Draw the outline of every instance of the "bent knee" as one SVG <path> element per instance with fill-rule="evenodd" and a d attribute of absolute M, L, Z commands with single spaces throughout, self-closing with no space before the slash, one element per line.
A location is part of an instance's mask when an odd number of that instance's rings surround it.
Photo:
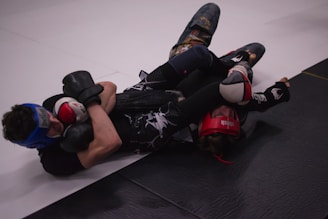
<path fill-rule="evenodd" d="M 189 50 L 192 50 L 195 56 L 199 62 L 204 63 L 204 65 L 209 66 L 210 66 L 212 61 L 212 57 L 210 52 L 206 46 L 200 45 L 198 45 L 193 47 Z"/>

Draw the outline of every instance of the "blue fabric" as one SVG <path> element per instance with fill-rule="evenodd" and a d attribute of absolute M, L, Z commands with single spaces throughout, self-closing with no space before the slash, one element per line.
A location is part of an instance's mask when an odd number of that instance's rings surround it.
<path fill-rule="evenodd" d="M 207 47 L 201 45 L 197 45 L 188 50 L 180 55 L 173 58 L 168 61 L 169 63 L 174 69 L 178 74 L 186 75 L 190 73 L 196 69 L 203 68 L 208 68 L 211 66 L 212 60 L 212 56 L 210 52 Z"/>

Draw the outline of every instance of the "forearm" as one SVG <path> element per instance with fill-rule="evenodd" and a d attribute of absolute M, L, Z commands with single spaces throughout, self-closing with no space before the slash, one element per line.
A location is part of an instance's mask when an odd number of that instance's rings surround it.
<path fill-rule="evenodd" d="M 86 169 L 102 161 L 115 151 L 121 146 L 122 142 L 112 122 L 107 114 L 100 105 L 94 104 L 88 107 L 88 112 L 90 116 L 92 123 L 94 137 L 93 141 L 91 141 L 87 150 L 78 153 L 78 155 L 82 164 Z"/>
<path fill-rule="evenodd" d="M 114 107 L 116 103 L 116 95 L 117 87 L 114 83 L 107 81 L 105 82 L 100 82 L 99 84 L 103 86 L 104 89 L 102 93 L 99 95 L 101 100 L 101 105 L 106 113 L 109 114 L 112 110 Z"/>
<path fill-rule="evenodd" d="M 100 84 L 95 84 L 89 72 L 85 71 L 76 71 L 66 75 L 63 79 L 63 90 L 65 95 L 73 97 L 83 104 L 87 109 L 91 122 L 91 130 L 93 135 L 90 144 L 87 138 L 86 140 L 87 146 L 80 151 L 77 145 L 74 150 L 79 151 L 77 154 L 82 165 L 86 168 L 88 168 L 98 163 L 119 148 L 122 142 L 115 128 L 108 115 L 108 113 L 115 105 L 116 86 L 110 82 L 104 82 Z M 71 128 L 69 126 L 64 142 L 67 146 L 74 141 L 83 139 L 84 134 L 83 130 L 88 131 L 85 127 L 80 127 L 77 123 L 74 132 L 70 132 Z M 71 139 L 68 138 L 72 135 Z M 82 128 L 82 132 L 80 132 Z"/>
<path fill-rule="evenodd" d="M 268 88 L 263 92 L 259 92 L 252 94 L 252 98 L 247 105 L 242 106 L 242 108 L 248 111 L 264 111 L 280 103 L 284 102 L 288 102 L 290 98 L 290 95 L 289 90 L 290 84 L 287 78 L 283 78 L 278 82 L 277 82 L 272 86 Z"/>

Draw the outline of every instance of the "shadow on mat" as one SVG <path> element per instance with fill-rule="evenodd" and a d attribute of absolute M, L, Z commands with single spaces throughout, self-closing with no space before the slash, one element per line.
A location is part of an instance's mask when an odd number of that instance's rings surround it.
<path fill-rule="evenodd" d="M 282 131 L 281 129 L 263 121 L 257 121 L 253 126 L 251 131 L 247 135 L 247 137 L 242 138 L 238 143 L 229 147 L 225 149 L 224 153 L 225 157 L 233 160 L 243 158 L 245 153 L 249 154 L 249 155 L 253 154 L 255 155 L 258 150 L 262 147 L 264 142 L 273 137 L 281 133 Z M 155 154 L 166 155 L 179 155 L 183 156 L 187 154 L 196 153 L 202 155 L 211 157 L 211 155 L 205 152 L 200 151 L 198 148 L 197 143 L 185 142 L 172 141 L 169 145 L 163 148 Z M 248 156 L 248 160 L 252 158 L 252 156 Z"/>

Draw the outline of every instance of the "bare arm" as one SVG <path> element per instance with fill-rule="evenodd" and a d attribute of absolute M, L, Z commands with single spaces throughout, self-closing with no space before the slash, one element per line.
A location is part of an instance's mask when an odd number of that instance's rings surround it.
<path fill-rule="evenodd" d="M 117 87 L 114 83 L 107 81 L 105 82 L 100 82 L 99 84 L 103 86 L 104 90 L 104 91 L 99 95 L 101 99 L 101 105 L 107 114 L 113 109 L 116 103 L 116 91 Z"/>
<path fill-rule="evenodd" d="M 280 83 L 281 82 L 285 83 L 286 87 L 290 88 L 288 87 L 290 87 L 290 83 L 288 78 L 286 77 L 284 77 L 280 79 Z"/>
<path fill-rule="evenodd" d="M 90 105 L 87 109 L 92 122 L 94 137 L 93 141 L 89 145 L 88 149 L 77 153 L 81 163 L 85 168 L 89 168 L 95 165 L 103 160 L 118 149 L 121 146 L 122 142 L 111 120 L 108 115 L 115 105 L 116 101 L 116 85 L 110 82 L 103 82 L 99 83 L 104 87 L 104 91 L 99 95 L 102 101 L 102 105 L 94 104 Z"/>

